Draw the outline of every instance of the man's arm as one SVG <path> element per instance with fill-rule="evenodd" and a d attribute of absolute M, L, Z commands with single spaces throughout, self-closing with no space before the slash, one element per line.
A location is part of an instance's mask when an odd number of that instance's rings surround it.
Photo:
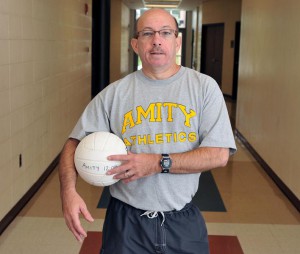
<path fill-rule="evenodd" d="M 223 167 L 227 164 L 229 157 L 229 149 L 227 148 L 203 147 L 201 147 L 187 152 L 171 154 L 170 156 L 172 160 L 172 166 L 170 172 L 176 174 L 193 173 L 197 173 L 219 167 Z"/>
<path fill-rule="evenodd" d="M 79 141 L 75 139 L 68 139 L 64 146 L 60 156 L 59 169 L 60 191 L 63 212 L 66 223 L 69 229 L 74 235 L 78 241 L 82 241 L 83 238 L 87 236 L 87 235 L 81 224 L 79 219 L 79 215 L 82 214 L 87 221 L 92 222 L 93 218 L 87 209 L 85 202 L 83 200 L 78 194 L 75 187 L 76 187 L 77 174 L 74 163 L 74 154 Z"/>
<path fill-rule="evenodd" d="M 59 175 L 61 190 L 61 192 L 64 192 L 68 190 L 72 190 L 75 191 L 76 182 L 77 178 L 77 174 L 74 163 L 74 156 L 77 145 L 78 147 L 79 141 L 75 139 L 68 139 L 66 143 L 65 144 L 60 156 L 59 169 Z"/>
<path fill-rule="evenodd" d="M 208 170 L 219 167 L 224 167 L 227 163 L 229 156 L 229 148 L 205 147 L 201 147 L 187 152 L 181 153 L 176 153 L 170 154 L 172 161 L 172 166 L 169 173 L 178 174 L 195 173 L 199 173 Z M 118 160 L 122 161 L 122 165 L 113 169 L 107 172 L 110 174 L 118 174 L 114 177 L 118 179 L 123 179 L 125 183 L 131 182 L 140 178 L 156 174 L 161 172 L 161 168 L 160 164 L 161 156 L 160 154 L 136 154 L 130 153 L 127 155 L 117 155 L 109 156 L 108 159 L 113 160 Z"/>

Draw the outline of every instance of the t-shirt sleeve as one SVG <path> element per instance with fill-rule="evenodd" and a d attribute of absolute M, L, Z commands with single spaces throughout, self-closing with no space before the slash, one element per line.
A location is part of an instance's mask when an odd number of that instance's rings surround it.
<path fill-rule="evenodd" d="M 199 133 L 200 137 L 200 147 L 221 147 L 230 149 L 230 154 L 235 153 L 236 147 L 232 129 L 226 105 L 223 95 L 217 83 L 211 78 L 207 78 L 206 82 L 208 82 L 203 98 L 203 106 L 202 113 L 200 119 Z"/>
<path fill-rule="evenodd" d="M 76 139 L 81 140 L 86 136 L 91 133 L 99 131 L 110 131 L 109 119 L 103 105 L 100 95 L 98 94 L 87 106 L 69 136 L 69 138 L 73 138 Z"/>

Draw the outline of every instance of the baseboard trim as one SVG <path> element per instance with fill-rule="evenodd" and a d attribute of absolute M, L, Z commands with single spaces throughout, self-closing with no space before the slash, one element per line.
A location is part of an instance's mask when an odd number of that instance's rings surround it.
<path fill-rule="evenodd" d="M 59 154 L 52 162 L 40 177 L 33 185 L 24 195 L 16 204 L 7 214 L 0 222 L 0 235 L 3 235 L 2 234 L 9 225 L 15 218 L 20 212 L 23 208 L 40 188 L 48 177 L 52 172 L 58 164 L 59 158 Z"/>
<path fill-rule="evenodd" d="M 282 192 L 290 201 L 299 212 L 300 212 L 300 201 L 297 197 L 289 188 L 277 175 L 272 169 L 256 151 L 247 140 L 238 130 L 239 129 L 235 129 L 235 134 L 243 144 L 246 147 L 256 160 L 262 167 L 269 176 L 272 179 Z"/>

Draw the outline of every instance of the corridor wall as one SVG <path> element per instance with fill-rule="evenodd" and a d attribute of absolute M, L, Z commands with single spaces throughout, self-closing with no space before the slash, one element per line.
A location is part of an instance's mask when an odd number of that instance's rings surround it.
<path fill-rule="evenodd" d="M 238 129 L 256 151 L 295 195 L 300 199 L 300 166 L 299 149 L 300 137 L 299 133 L 300 127 L 300 73 L 298 69 L 300 56 L 300 31 L 298 27 L 300 20 L 299 12 L 300 2 L 296 0 L 277 1 L 273 0 L 242 0 L 241 40 L 239 82 L 237 105 L 237 118 L 236 125 Z"/>
<path fill-rule="evenodd" d="M 67 137 L 90 98 L 91 90 L 91 17 L 92 9 L 91 0 L 69 0 L 33 1 L 17 0 L 13 1 L 0 1 L 0 145 L 0 221 L 36 181 L 59 153 Z M 87 13 L 85 6 L 86 2 L 88 4 Z"/>

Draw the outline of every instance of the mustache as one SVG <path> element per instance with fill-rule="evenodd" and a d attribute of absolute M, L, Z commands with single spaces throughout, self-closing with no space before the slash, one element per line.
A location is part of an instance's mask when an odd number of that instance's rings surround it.
<path fill-rule="evenodd" d="M 150 50 L 150 53 L 164 53 L 163 49 L 159 46 L 155 46 L 151 48 L 153 49 Z"/>

